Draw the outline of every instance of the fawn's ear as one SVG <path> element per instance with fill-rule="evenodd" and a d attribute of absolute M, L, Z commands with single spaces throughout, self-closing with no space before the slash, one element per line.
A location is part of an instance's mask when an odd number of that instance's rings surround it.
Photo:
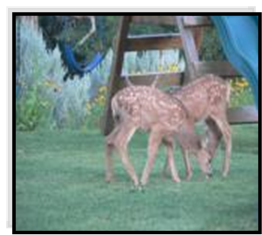
<path fill-rule="evenodd" d="M 128 76 L 125 76 L 125 81 L 127 86 L 130 87 L 128 86 L 133 86 L 133 84 L 130 80 Z"/>
<path fill-rule="evenodd" d="M 152 84 L 151 85 L 152 88 L 156 88 L 159 78 L 159 77 L 157 74 L 156 77 Z"/>

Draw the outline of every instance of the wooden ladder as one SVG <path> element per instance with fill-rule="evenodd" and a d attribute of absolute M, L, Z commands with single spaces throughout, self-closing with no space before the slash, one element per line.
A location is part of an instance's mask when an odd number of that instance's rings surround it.
<path fill-rule="evenodd" d="M 108 92 L 105 110 L 102 122 L 102 129 L 104 136 L 110 133 L 113 127 L 113 122 L 110 103 L 113 96 L 117 91 L 125 86 L 124 78 L 121 73 L 122 71 L 124 56 L 125 52 L 147 50 L 161 50 L 173 48 L 183 49 L 186 65 L 186 69 L 184 73 L 175 73 L 171 72 L 157 73 L 150 73 L 143 75 L 134 75 L 128 76 L 132 83 L 139 85 L 148 85 L 152 83 L 156 76 L 158 74 L 161 79 L 159 82 L 161 86 L 170 86 L 176 84 L 182 85 L 188 83 L 190 80 L 208 73 L 212 73 L 224 77 L 234 77 L 238 75 L 228 61 L 218 61 L 210 62 L 200 61 L 198 53 L 201 42 L 202 34 L 202 28 L 211 26 L 212 25 L 208 17 L 180 16 L 121 16 L 119 22 L 119 30 L 118 30 L 114 48 L 113 62 L 108 87 Z M 172 25 L 178 27 L 179 33 L 135 36 L 128 36 L 129 28 L 131 23 L 142 24 Z M 245 123 L 250 123 L 257 122 L 258 119 L 256 109 L 248 106 L 228 111 L 228 116 L 230 123 L 234 124 Z"/>

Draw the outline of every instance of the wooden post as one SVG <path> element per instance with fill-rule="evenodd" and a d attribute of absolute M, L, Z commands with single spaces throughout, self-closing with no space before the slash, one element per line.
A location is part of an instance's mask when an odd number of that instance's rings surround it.
<path fill-rule="evenodd" d="M 194 63 L 198 62 L 199 60 L 199 58 L 197 48 L 195 43 L 194 36 L 191 30 L 184 27 L 183 16 L 176 16 L 176 18 L 175 18 L 179 31 L 181 35 L 182 43 L 184 51 L 187 66 L 186 68 L 185 75 L 183 81 L 183 83 L 187 83 L 190 80 L 195 77 Z"/>
<path fill-rule="evenodd" d="M 201 45 L 203 37 L 203 30 L 205 29 L 201 28 L 195 28 L 197 29 L 192 29 L 193 31 L 194 38 L 197 51 L 199 52 Z"/>
<path fill-rule="evenodd" d="M 102 127 L 103 133 L 104 135 L 108 135 L 111 131 L 113 127 L 113 121 L 111 109 L 111 100 L 113 96 L 119 89 L 121 85 L 121 74 L 123 62 L 127 39 L 129 27 L 130 19 L 131 21 L 131 16 L 122 16 L 120 17 L 119 28 L 118 33 L 116 38 L 114 48 L 115 48 L 113 58 L 113 63 L 109 81 L 107 98 L 106 103 L 105 111 L 102 123 Z"/>

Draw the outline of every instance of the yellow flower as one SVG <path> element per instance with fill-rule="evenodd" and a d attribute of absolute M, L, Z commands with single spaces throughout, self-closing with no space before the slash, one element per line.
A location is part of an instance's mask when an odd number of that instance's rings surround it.
<path fill-rule="evenodd" d="M 99 93 L 106 93 L 107 91 L 107 87 L 105 86 L 101 86 L 99 89 Z"/>
<path fill-rule="evenodd" d="M 44 85 L 48 87 L 53 88 L 55 92 L 60 92 L 62 89 L 62 87 L 60 86 L 54 81 L 50 79 L 46 79 L 43 83 Z"/>
<path fill-rule="evenodd" d="M 178 67 L 176 64 L 171 64 L 169 67 L 169 71 L 173 72 L 177 72 L 179 68 Z"/>
<path fill-rule="evenodd" d="M 103 105 L 104 104 L 106 100 L 104 96 L 102 96 L 100 97 L 100 101 Z"/>
<path fill-rule="evenodd" d="M 45 80 L 43 84 L 48 87 L 52 86 L 51 85 L 51 82 L 48 80 L 46 80 L 46 82 Z"/>
<path fill-rule="evenodd" d="M 161 71 L 159 72 L 164 71 L 164 69 L 162 65 L 159 65 L 158 67 L 158 71 Z"/>
<path fill-rule="evenodd" d="M 89 101 L 88 103 L 87 101 L 86 105 L 86 109 L 89 113 L 90 111 L 92 107 L 92 106 Z"/>
<path fill-rule="evenodd" d="M 239 87 L 243 88 L 248 86 L 248 83 L 245 81 L 239 81 L 241 82 L 237 82 L 236 85 Z"/>
<path fill-rule="evenodd" d="M 249 86 L 249 83 L 245 80 L 243 80 L 243 84 L 246 86 Z"/>

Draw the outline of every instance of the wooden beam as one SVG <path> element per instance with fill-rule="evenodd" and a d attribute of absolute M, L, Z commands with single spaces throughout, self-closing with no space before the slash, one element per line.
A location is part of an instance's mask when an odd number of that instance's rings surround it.
<path fill-rule="evenodd" d="M 203 28 L 196 28 L 192 29 L 194 39 L 197 51 L 199 52 L 200 50 L 203 39 L 203 35 L 204 31 Z"/>
<path fill-rule="evenodd" d="M 149 86 L 153 83 L 157 76 L 159 76 L 159 79 L 157 83 L 157 87 L 161 88 L 163 87 L 172 86 L 174 85 L 179 86 L 181 85 L 182 73 L 164 72 L 162 73 L 149 73 L 141 75 L 132 75 L 128 76 L 129 80 L 135 85 L 145 85 Z M 121 80 L 121 88 L 126 86 L 125 77 L 124 75 L 120 80 Z"/>
<path fill-rule="evenodd" d="M 245 107 L 241 107 L 233 108 L 229 109 L 227 115 L 228 113 L 228 119 L 231 125 L 232 124 L 241 124 L 254 123 L 258 123 L 258 114 L 257 110 L 255 106 L 243 106 Z"/>
<path fill-rule="evenodd" d="M 197 62 L 193 63 L 193 66 L 195 71 L 195 75 L 198 77 L 202 76 L 206 74 L 211 74 L 209 73 L 215 74 L 222 77 L 234 77 L 239 75 L 237 72 L 231 65 L 228 61 L 216 61 L 212 62 Z"/>
<path fill-rule="evenodd" d="M 145 24 L 162 25 L 174 25 L 174 16 L 132 16 L 132 23 L 141 24 Z"/>
<path fill-rule="evenodd" d="M 212 25 L 212 23 L 209 18 L 210 17 L 204 16 L 184 16 L 183 19 L 184 26 L 187 28 L 203 27 L 207 27 Z"/>
<path fill-rule="evenodd" d="M 110 133 L 113 127 L 113 121 L 111 109 L 111 99 L 115 93 L 116 93 L 120 86 L 119 78 L 121 74 L 124 56 L 124 52 L 126 45 L 126 39 L 128 34 L 130 19 L 131 21 L 131 16 L 121 16 L 119 22 L 119 28 L 116 39 L 114 47 L 113 63 L 112 65 L 111 72 L 108 85 L 108 92 L 104 114 L 101 126 L 103 134 L 106 135 Z"/>
<path fill-rule="evenodd" d="M 172 26 L 177 24 L 176 21 L 175 19 L 174 21 L 175 15 L 171 15 L 173 16 L 132 16 L 132 23 L 139 24 L 144 24 L 163 25 L 170 25 Z M 213 24 L 212 23 L 209 18 L 210 17 L 204 16 L 183 16 L 184 19 L 183 22 L 186 28 L 187 27 L 193 28 L 196 27 L 205 27 L 210 26 Z"/>
<path fill-rule="evenodd" d="M 186 65 L 185 77 L 184 82 L 187 83 L 192 79 L 196 77 L 195 70 L 193 63 L 197 62 L 199 61 L 199 57 L 197 49 L 194 38 L 193 32 L 189 29 L 187 29 L 184 27 L 183 16 L 177 16 L 175 17 L 179 32 L 181 34 L 183 49 L 185 55 L 186 63 L 187 67 Z"/>
<path fill-rule="evenodd" d="M 180 34 L 156 34 L 154 35 L 147 35 L 133 36 L 129 36 L 127 42 L 126 47 L 126 51 L 132 51 L 151 50 L 160 50 L 174 48 L 180 48 L 182 47 L 182 43 Z"/>
<path fill-rule="evenodd" d="M 191 30 L 189 30 L 185 29 L 183 22 L 183 18 L 182 16 L 178 16 L 177 15 L 176 20 L 179 30 L 180 34 L 181 34 L 183 46 L 187 62 L 194 62 L 199 61 L 198 53 L 196 47 L 194 40 L 193 34 L 192 34 Z"/>

